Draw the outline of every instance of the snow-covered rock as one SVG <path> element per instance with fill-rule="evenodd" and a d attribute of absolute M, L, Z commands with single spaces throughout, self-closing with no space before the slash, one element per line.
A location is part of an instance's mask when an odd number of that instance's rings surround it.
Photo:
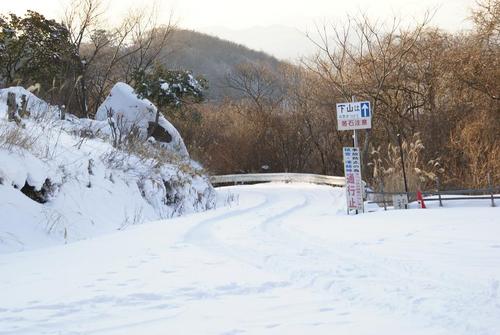
<path fill-rule="evenodd" d="M 156 154 L 149 157 L 143 154 L 140 158 L 134 153 L 112 147 L 109 122 L 83 119 L 67 114 L 65 120 L 60 120 L 60 109 L 47 103 L 21 87 L 0 89 L 0 253 L 28 249 L 45 245 L 76 241 L 141 223 L 209 209 L 214 206 L 214 191 L 200 165 L 185 156 L 174 155 L 163 160 L 158 158 L 164 152 L 168 153 L 167 149 L 144 140 L 143 149 Z M 30 118 L 24 118 L 19 125 L 14 122 L 8 122 L 6 100 L 9 92 L 14 92 L 19 106 L 21 95 L 26 95 Z M 186 150 L 177 131 L 171 132 Z"/>
<path fill-rule="evenodd" d="M 128 131 L 133 127 L 137 127 L 145 139 L 148 135 L 148 129 L 156 119 L 157 109 L 155 105 L 148 100 L 139 98 L 132 87 L 119 81 L 112 89 L 108 96 L 98 109 L 96 116 L 96 120 L 104 121 L 111 118 L 116 125 Z M 158 129 L 156 129 L 157 135 L 153 133 L 155 138 L 170 150 L 177 153 L 182 156 L 187 157 L 188 153 L 185 145 L 177 129 L 161 114 L 158 121 Z"/>
<path fill-rule="evenodd" d="M 0 115 L 3 115 L 7 113 L 7 105 L 6 103 L 9 92 L 16 94 L 16 102 L 18 106 L 18 111 L 21 107 L 22 103 L 22 96 L 25 95 L 26 97 L 26 108 L 28 112 L 32 118 L 36 118 L 40 117 L 40 114 L 49 115 L 55 115 L 60 112 L 59 107 L 51 105 L 36 96 L 24 88 L 19 86 L 15 87 L 11 87 L 7 89 L 0 89 L 0 101 L 3 101 L 0 105 Z"/>

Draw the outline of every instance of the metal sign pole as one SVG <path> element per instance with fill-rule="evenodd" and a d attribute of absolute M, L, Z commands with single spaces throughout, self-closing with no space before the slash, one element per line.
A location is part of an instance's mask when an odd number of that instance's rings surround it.
<path fill-rule="evenodd" d="M 404 157 L 401 139 L 401 136 L 398 132 L 397 136 L 400 154 L 402 168 L 405 191 L 405 192 L 407 199 L 409 198 L 408 189 L 407 178 L 406 174 L 404 161 Z M 405 203 L 405 209 L 409 208 L 408 207 Z"/>
<path fill-rule="evenodd" d="M 401 139 L 401 136 L 398 132 L 397 136 L 400 154 L 402 168 L 404 184 L 405 189 L 405 193 L 408 194 L 408 187 L 406 174 L 404 161 L 404 157 Z"/>
<path fill-rule="evenodd" d="M 355 148 L 359 148 L 358 141 L 358 132 L 355 128 L 353 131 L 354 131 L 353 138 L 354 136 L 354 146 Z M 353 95 L 351 99 L 352 99 L 352 102 L 356 102 L 356 96 Z M 360 172 L 361 171 L 362 171 L 361 161 L 359 161 Z M 363 204 L 363 214 L 365 211 L 365 207 Z M 356 208 L 356 214 L 358 214 L 358 210 Z"/>
<path fill-rule="evenodd" d="M 358 148 L 358 134 L 356 129 L 354 129 L 353 132 L 353 144 L 354 148 Z M 355 101 L 356 103 L 356 98 L 353 94 L 352 99 L 353 104 Z M 357 214 L 359 213 L 357 208 L 355 211 L 356 215 Z M 362 168 L 362 167 L 360 164 L 360 172 Z M 361 171 L 360 174 L 362 175 Z M 363 208 L 364 210 L 364 205 Z"/>
<path fill-rule="evenodd" d="M 358 147 L 358 142 L 357 131 L 355 128 L 353 131 L 353 141 L 354 147 Z M 352 99 L 353 104 L 355 101 L 356 103 L 356 98 L 353 94 Z"/>

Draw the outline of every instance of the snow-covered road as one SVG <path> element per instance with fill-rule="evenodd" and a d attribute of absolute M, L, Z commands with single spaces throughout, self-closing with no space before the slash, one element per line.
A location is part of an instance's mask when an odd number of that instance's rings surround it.
<path fill-rule="evenodd" d="M 324 186 L 268 184 L 224 188 L 219 191 L 219 209 L 168 221 L 132 227 L 125 231 L 67 245 L 9 254 L 0 255 L 0 334 L 390 334 L 500 334 L 500 208 L 489 208 L 486 202 L 477 201 L 465 206 L 458 204 L 452 208 L 368 213 L 354 217 L 345 215 L 343 190 Z"/>

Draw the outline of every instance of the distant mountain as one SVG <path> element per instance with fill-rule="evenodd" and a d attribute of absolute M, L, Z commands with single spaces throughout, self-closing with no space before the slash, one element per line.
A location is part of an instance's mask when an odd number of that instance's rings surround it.
<path fill-rule="evenodd" d="M 203 75 L 209 82 L 209 87 L 208 98 L 214 100 L 218 100 L 226 96 L 233 96 L 236 93 L 225 87 L 225 78 L 227 74 L 231 73 L 238 64 L 251 62 L 256 63 L 263 63 L 267 65 L 272 69 L 276 69 L 282 61 L 266 53 L 253 50 L 241 45 L 209 35 L 189 30 L 176 30 L 171 36 L 167 47 L 162 56 L 164 62 L 169 68 L 176 69 L 185 69 L 190 70 L 196 75 Z"/>
<path fill-rule="evenodd" d="M 294 61 L 303 56 L 309 56 L 316 51 L 314 44 L 308 38 L 305 31 L 295 28 L 282 25 L 272 25 L 268 26 L 258 26 L 242 29 L 231 29 L 224 27 L 212 27 L 204 28 L 203 31 L 211 35 L 240 43 L 250 48 L 257 50 L 264 50 L 277 58 L 289 61 Z M 312 30 L 313 35 L 317 35 Z"/>

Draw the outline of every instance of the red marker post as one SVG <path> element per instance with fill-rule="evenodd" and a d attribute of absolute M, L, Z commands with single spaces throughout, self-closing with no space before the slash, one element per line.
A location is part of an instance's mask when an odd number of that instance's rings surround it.
<path fill-rule="evenodd" d="M 423 197 L 423 196 L 420 190 L 417 190 L 417 200 L 420 208 L 421 208 L 425 209 L 426 207 Z"/>

